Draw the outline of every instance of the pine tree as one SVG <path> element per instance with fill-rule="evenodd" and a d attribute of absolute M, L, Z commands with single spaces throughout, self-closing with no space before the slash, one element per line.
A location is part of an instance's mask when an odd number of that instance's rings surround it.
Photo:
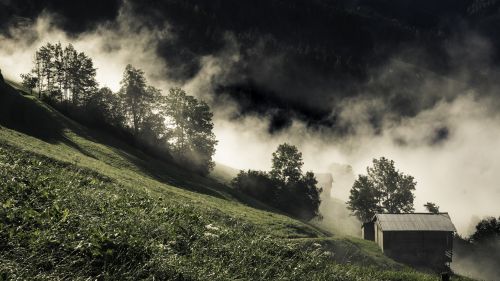
<path fill-rule="evenodd" d="M 53 80 L 52 80 L 54 72 L 54 60 L 53 62 L 54 46 L 50 42 L 46 45 L 41 47 L 37 52 L 37 57 L 39 58 L 41 67 L 41 76 L 43 77 L 42 82 L 45 81 L 45 85 L 42 84 L 42 89 L 43 87 L 46 93 L 51 92 L 53 85 Z"/>
<path fill-rule="evenodd" d="M 64 65 L 63 49 L 61 43 L 56 43 L 54 49 L 54 61 L 55 81 L 56 87 L 60 98 L 60 102 L 62 102 L 64 97 L 63 96 L 63 88 L 65 72 Z"/>

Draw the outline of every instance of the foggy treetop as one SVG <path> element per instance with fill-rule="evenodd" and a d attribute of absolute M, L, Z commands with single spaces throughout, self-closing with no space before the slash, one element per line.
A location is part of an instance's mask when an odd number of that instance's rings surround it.
<path fill-rule="evenodd" d="M 399 116 L 413 116 L 430 107 L 443 98 L 447 98 L 440 89 L 430 90 L 424 87 L 429 80 L 439 83 L 456 74 L 458 69 L 467 68 L 472 74 L 464 82 L 474 87 L 497 84 L 493 78 L 499 58 L 500 41 L 494 30 L 500 20 L 500 1 L 454 0 L 437 1 L 337 0 L 291 1 L 265 0 L 236 2 L 227 0 L 205 1 L 195 0 L 135 1 L 63 1 L 57 0 L 21 1 L 1 0 L 0 5 L 0 25 L 4 33 L 8 35 L 7 26 L 23 24 L 43 13 L 54 14 L 60 26 L 72 35 L 90 31 L 99 24 L 105 23 L 112 26 L 125 5 L 130 20 L 152 29 L 168 26 L 175 36 L 161 39 L 155 50 L 169 66 L 167 78 L 177 81 L 187 81 L 201 70 L 203 56 L 219 54 L 227 50 L 227 33 L 235 40 L 241 58 L 231 66 L 224 80 L 214 82 L 214 101 L 224 100 L 228 97 L 238 102 L 240 115 L 254 114 L 270 116 L 269 132 L 274 132 L 290 126 L 293 118 L 305 121 L 310 127 L 327 126 L 342 134 L 352 133 L 352 123 L 339 121 L 343 100 L 347 98 L 372 97 L 384 99 L 389 113 Z M 385 114 L 374 110 L 367 113 L 369 122 L 376 130 Z M 436 139 L 446 137 L 446 128 L 436 131 Z"/>

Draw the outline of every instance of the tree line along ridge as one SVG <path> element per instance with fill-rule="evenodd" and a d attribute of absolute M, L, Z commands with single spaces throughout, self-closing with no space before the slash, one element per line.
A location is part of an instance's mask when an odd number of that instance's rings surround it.
<path fill-rule="evenodd" d="M 168 94 L 163 95 L 161 90 L 148 84 L 143 71 L 131 65 L 126 66 L 120 85 L 119 91 L 115 93 L 107 87 L 100 88 L 96 80 L 96 69 L 91 58 L 82 52 L 78 52 L 71 44 L 64 47 L 59 43 L 47 43 L 35 52 L 32 69 L 29 73 L 21 75 L 23 85 L 31 91 L 36 90 L 40 98 L 44 99 L 57 108 L 70 115 L 91 124 L 126 132 L 133 140 L 162 153 L 178 162 L 203 174 L 207 174 L 215 167 L 212 159 L 217 141 L 213 132 L 212 112 L 208 104 L 188 94 L 180 88 L 171 88 Z"/>

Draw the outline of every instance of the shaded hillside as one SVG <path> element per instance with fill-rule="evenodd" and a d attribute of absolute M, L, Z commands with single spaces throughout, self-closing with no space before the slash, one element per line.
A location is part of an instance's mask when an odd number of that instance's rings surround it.
<path fill-rule="evenodd" d="M 211 176 L 221 182 L 228 184 L 238 173 L 240 171 L 231 167 L 220 163 L 216 163 L 216 164 L 213 171 L 211 172 Z"/>

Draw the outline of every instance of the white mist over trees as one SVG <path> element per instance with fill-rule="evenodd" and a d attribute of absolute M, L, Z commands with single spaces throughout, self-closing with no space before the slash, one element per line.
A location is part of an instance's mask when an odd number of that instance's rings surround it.
<path fill-rule="evenodd" d="M 462 274 L 473 276 L 482 280 L 496 280 L 500 274 L 500 268 L 497 266 L 500 259 L 500 217 L 488 217 L 479 221 L 475 227 L 475 231 L 469 238 L 463 238 L 457 234 L 454 241 L 456 258 L 452 264 L 452 268 Z"/>
<path fill-rule="evenodd" d="M 25 87 L 31 90 L 36 88 L 38 95 L 67 114 L 88 124 L 117 132 L 122 135 L 130 133 L 129 139 L 147 149 L 162 152 L 167 158 L 172 157 L 176 161 L 202 174 L 208 174 L 214 167 L 213 157 L 217 142 L 213 133 L 212 112 L 206 103 L 198 100 L 179 88 L 172 88 L 165 97 L 160 90 L 148 84 L 143 71 L 128 64 L 125 69 L 120 90 L 116 93 L 106 87 L 99 89 L 96 80 L 96 70 L 91 59 L 82 52 L 77 52 L 71 44 L 63 48 L 60 43 L 54 44 L 48 43 L 36 51 L 31 72 L 21 75 Z"/>

